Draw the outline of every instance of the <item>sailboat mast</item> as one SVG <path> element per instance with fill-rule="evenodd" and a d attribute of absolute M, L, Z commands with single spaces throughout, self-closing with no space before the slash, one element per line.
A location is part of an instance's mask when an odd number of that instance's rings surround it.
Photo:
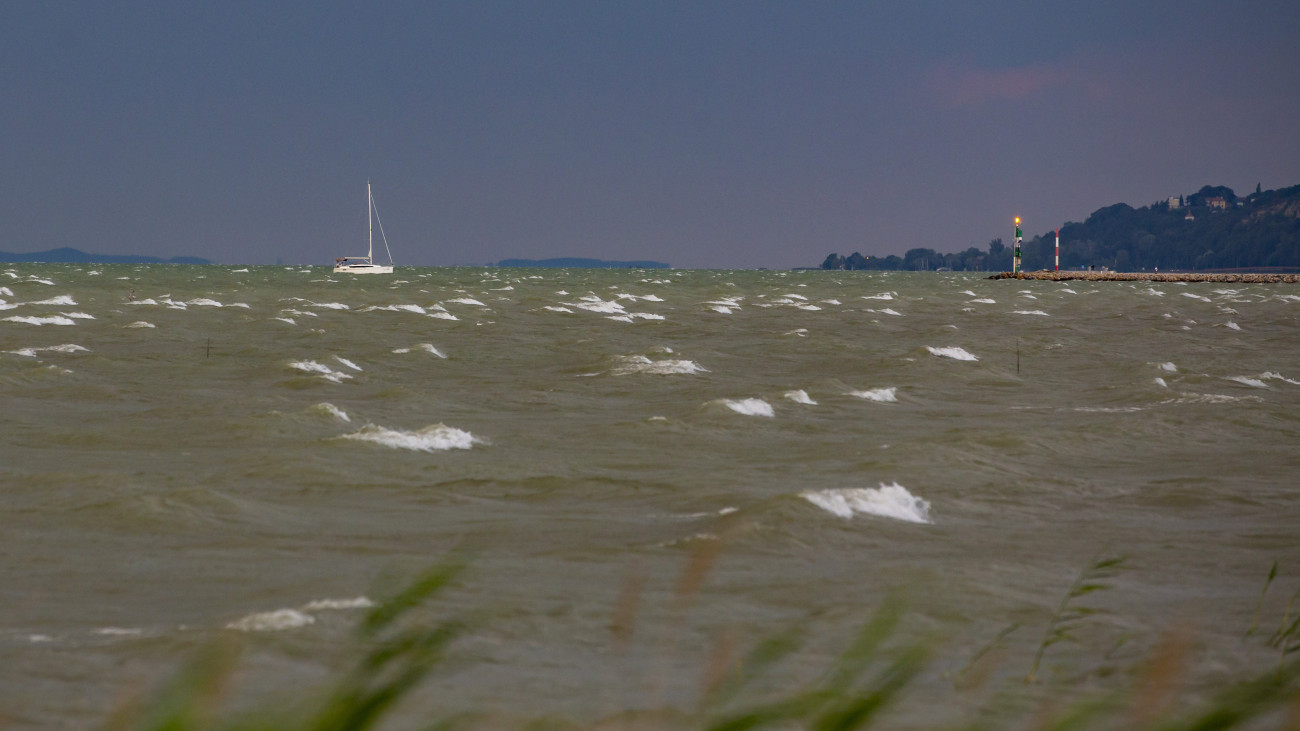
<path fill-rule="evenodd" d="M 368 225 L 369 231 L 368 258 L 373 263 L 373 200 L 370 181 L 368 179 L 367 184 L 368 206 Z"/>

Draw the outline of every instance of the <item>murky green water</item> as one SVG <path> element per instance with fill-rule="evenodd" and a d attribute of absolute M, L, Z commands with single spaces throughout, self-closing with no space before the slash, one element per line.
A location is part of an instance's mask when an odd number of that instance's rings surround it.
<path fill-rule="evenodd" d="M 712 650 L 733 640 L 738 651 L 793 624 L 806 629 L 806 649 L 771 673 L 772 689 L 807 682 L 889 594 L 901 592 L 908 608 L 900 637 L 939 636 L 936 662 L 897 712 L 899 723 L 924 724 L 959 718 L 985 701 L 953 687 L 953 674 L 1006 626 L 1021 623 L 999 647 L 988 688 L 1011 687 L 1024 676 L 1050 615 L 1079 571 L 1098 555 L 1127 555 L 1127 568 L 1089 602 L 1106 609 L 1046 656 L 1044 689 L 1117 683 L 1168 629 L 1185 626 L 1198 639 L 1190 683 L 1204 690 L 1277 662 L 1261 641 L 1243 639 L 1273 560 L 1281 572 L 1261 615 L 1274 626 L 1300 580 L 1300 290 L 1294 287 L 992 281 L 965 274 L 405 269 L 390 277 L 334 277 L 324 268 L 16 265 L 0 270 L 0 556 L 0 720 L 14 727 L 85 727 L 162 678 L 214 637 L 239 636 L 247 645 L 240 683 L 253 699 L 313 686 L 343 663 L 359 606 L 454 551 L 468 556 L 471 569 L 438 609 L 473 612 L 487 620 L 414 705 L 590 720 L 631 708 L 692 708 Z M 687 606 L 675 606 L 674 591 L 695 554 L 720 541 L 721 551 Z M 610 631 L 621 591 L 643 580 L 630 641 L 621 645 Z"/>

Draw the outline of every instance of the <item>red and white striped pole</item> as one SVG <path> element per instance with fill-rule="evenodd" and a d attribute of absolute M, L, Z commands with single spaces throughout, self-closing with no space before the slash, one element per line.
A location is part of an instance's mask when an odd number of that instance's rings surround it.
<path fill-rule="evenodd" d="M 1055 263 L 1055 270 L 1059 272 L 1059 252 L 1060 244 L 1059 231 L 1059 227 L 1056 231 Z"/>

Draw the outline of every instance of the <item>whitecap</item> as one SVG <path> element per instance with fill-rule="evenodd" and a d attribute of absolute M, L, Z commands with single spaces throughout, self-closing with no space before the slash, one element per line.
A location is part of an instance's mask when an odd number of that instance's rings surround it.
<path fill-rule="evenodd" d="M 125 304 L 134 305 L 151 305 L 155 306 L 159 304 L 157 301 L 152 298 L 147 298 L 140 300 L 134 300 L 126 302 Z"/>
<path fill-rule="evenodd" d="M 292 318 L 284 317 L 274 317 L 272 319 L 284 322 L 292 325 L 296 325 L 296 321 Z"/>
<path fill-rule="evenodd" d="M 1228 321 L 1225 326 L 1230 329 L 1239 331 L 1242 329 L 1239 325 L 1232 321 Z"/>
<path fill-rule="evenodd" d="M 977 361 L 978 357 L 959 347 L 942 347 L 938 348 L 926 346 L 928 350 L 932 355 L 965 361 Z"/>
<path fill-rule="evenodd" d="M 468 297 L 464 297 L 448 300 L 448 302 L 486 307 L 484 303 L 478 300 Z"/>
<path fill-rule="evenodd" d="M 1014 310 L 1013 314 L 1029 315 L 1042 316 L 1049 316 L 1048 313 L 1041 310 L 1034 310 L 1030 311 L 1026 310 Z"/>
<path fill-rule="evenodd" d="M 208 298 L 195 298 L 186 302 L 187 305 L 217 307 L 221 307 L 225 306 L 221 302 Z"/>
<path fill-rule="evenodd" d="M 770 418 L 775 416 L 774 410 L 772 406 L 764 400 L 757 398 L 748 398 L 736 400 L 728 399 L 723 399 L 721 403 L 737 413 L 744 415 L 769 417 Z"/>
<path fill-rule="evenodd" d="M 8 296 L 11 297 L 15 296 L 12 290 L 7 287 L 0 287 L 0 295 Z"/>
<path fill-rule="evenodd" d="M 353 362 L 337 355 L 334 356 L 334 358 L 345 366 L 359 372 L 363 370 L 362 368 L 358 366 Z"/>
<path fill-rule="evenodd" d="M 896 402 L 896 387 L 885 387 L 881 388 L 858 391 L 849 391 L 848 395 L 867 400 L 884 403 Z"/>
<path fill-rule="evenodd" d="M 76 306 L 78 303 L 74 301 L 71 295 L 61 295 L 49 299 L 30 302 L 25 304 L 36 305 L 69 306 Z"/>
<path fill-rule="evenodd" d="M 616 321 L 631 323 L 633 320 L 630 316 L 626 315 L 616 315 L 606 318 L 608 319 Z"/>
<path fill-rule="evenodd" d="M 226 306 L 228 307 L 248 309 L 251 309 L 251 306 L 249 304 L 240 302 L 232 303 Z"/>
<path fill-rule="evenodd" d="M 559 306 L 551 306 L 547 305 L 543 309 L 550 311 L 566 313 L 571 313 L 574 311 L 567 307 Z"/>
<path fill-rule="evenodd" d="M 896 483 L 882 484 L 877 488 L 849 488 L 802 492 L 800 496 L 817 506 L 843 518 L 852 518 L 855 513 L 867 514 L 915 523 L 928 524 L 933 522 L 929 517 L 930 502 L 912 494 L 904 487 Z"/>
<path fill-rule="evenodd" d="M 239 269 L 231 270 L 231 273 L 246 273 L 250 270 L 246 268 L 243 268 Z"/>
<path fill-rule="evenodd" d="M 87 313 L 79 312 L 63 312 L 62 315 L 69 318 L 76 319 L 88 319 L 92 320 L 97 318 Z"/>
<path fill-rule="evenodd" d="M 344 435 L 340 438 L 370 442 L 391 448 L 430 452 L 454 449 L 469 449 L 475 444 L 483 441 L 469 432 L 440 424 L 431 425 L 417 431 L 403 431 L 390 429 L 372 424 L 368 424 L 356 432 Z"/>
<path fill-rule="evenodd" d="M 712 305 L 708 308 L 713 311 L 722 314 L 732 314 L 733 310 L 729 307 L 720 305 Z"/>
<path fill-rule="evenodd" d="M 39 326 L 48 324 L 69 326 L 75 325 L 75 321 L 67 317 L 62 316 L 40 317 L 18 316 L 13 316 L 2 319 L 9 321 L 29 324 Z"/>
<path fill-rule="evenodd" d="M 376 607 L 375 602 L 363 596 L 350 599 L 323 599 L 311 601 L 302 607 L 302 611 L 310 612 L 314 611 L 360 609 Z"/>
<path fill-rule="evenodd" d="M 289 364 L 289 367 L 308 373 L 314 374 L 333 382 L 339 383 L 347 379 L 351 379 L 352 375 L 336 371 L 313 360 L 311 361 L 296 361 Z"/>
<path fill-rule="evenodd" d="M 449 312 L 441 311 L 432 311 L 427 314 L 430 317 L 441 319 L 455 321 L 460 319 Z"/>
<path fill-rule="evenodd" d="M 1157 377 L 1153 379 L 1157 385 L 1163 388 L 1169 388 L 1166 382 L 1162 377 Z"/>
<path fill-rule="evenodd" d="M 342 310 L 350 310 L 349 306 L 343 303 L 334 302 L 328 303 L 320 303 L 310 302 L 309 306 L 323 309 Z"/>
<path fill-rule="evenodd" d="M 797 305 L 798 309 L 806 311 L 820 311 L 823 309 L 817 305 L 807 304 Z"/>
<path fill-rule="evenodd" d="M 665 320 L 665 317 L 661 315 L 650 313 L 637 313 L 628 313 L 628 317 L 636 319 L 655 320 Z"/>
<path fill-rule="evenodd" d="M 424 307 L 414 304 L 397 304 L 399 305 L 375 306 L 369 306 L 361 310 L 362 312 L 381 311 L 403 311 L 418 314 L 428 314 Z"/>
<path fill-rule="evenodd" d="M 642 373 L 654 375 L 695 374 L 709 372 L 693 361 L 682 359 L 665 359 L 656 361 L 641 355 L 633 356 L 619 356 L 615 358 L 617 365 L 610 371 L 614 375 L 625 375 Z"/>
<path fill-rule="evenodd" d="M 971 303 L 996 304 L 996 301 L 990 298 L 978 298 L 971 300 Z"/>
<path fill-rule="evenodd" d="M 1209 298 L 1196 294 L 1188 292 L 1183 292 L 1182 296 L 1206 302 L 1212 302 Z"/>
<path fill-rule="evenodd" d="M 890 300 L 894 299 L 894 293 L 882 293 L 876 295 L 862 296 L 861 299 L 884 300 Z"/>
<path fill-rule="evenodd" d="M 252 614 L 230 623 L 226 627 L 230 629 L 247 632 L 277 631 L 296 628 L 313 624 L 316 619 L 310 615 L 295 609 L 281 609 L 277 610 Z"/>
<path fill-rule="evenodd" d="M 901 313 L 896 311 L 891 308 L 884 308 L 884 309 L 877 311 L 883 314 L 894 316 L 902 316 Z"/>
<path fill-rule="evenodd" d="M 1172 362 L 1167 362 L 1159 364 L 1159 366 L 1162 371 L 1170 373 L 1176 373 L 1178 370 L 1176 365 Z"/>
<path fill-rule="evenodd" d="M 817 405 L 817 402 L 810 397 L 805 390 L 804 389 L 788 391 L 784 394 L 784 398 L 796 403 L 808 405 Z"/>
<path fill-rule="evenodd" d="M 153 328 L 157 327 L 153 324 L 145 321 L 136 321 L 124 326 L 126 328 Z"/>
<path fill-rule="evenodd" d="M 102 627 L 94 630 L 93 634 L 104 636 L 139 636 L 144 632 L 138 628 Z"/>
<path fill-rule="evenodd" d="M 325 414 L 343 422 L 350 422 L 351 420 L 348 414 L 329 402 L 321 402 L 312 407 L 312 411 L 317 411 Z"/>
<path fill-rule="evenodd" d="M 1249 386 L 1259 388 L 1268 388 L 1268 385 L 1258 378 L 1252 378 L 1245 376 L 1233 376 L 1226 379 L 1237 382 Z"/>
<path fill-rule="evenodd" d="M 566 305 L 593 312 L 603 314 L 620 314 L 625 311 L 623 305 L 615 301 L 603 301 L 596 297 L 595 301 L 587 300 L 574 303 L 564 303 Z"/>

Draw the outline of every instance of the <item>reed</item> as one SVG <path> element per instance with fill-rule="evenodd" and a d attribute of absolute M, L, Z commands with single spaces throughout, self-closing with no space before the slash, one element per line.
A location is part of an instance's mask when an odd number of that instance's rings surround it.
<path fill-rule="evenodd" d="M 443 618 L 426 610 L 431 602 L 463 573 L 461 563 L 445 563 L 432 568 L 366 614 L 356 628 L 361 650 L 355 662 L 321 694 L 230 719 L 221 711 L 231 700 L 228 688 L 238 665 L 238 645 L 226 641 L 203 650 L 148 701 L 129 704 L 111 717 L 105 727 L 116 731 L 259 730 L 347 731 L 395 727 L 392 711 L 418 688 L 425 699 L 436 690 L 426 681 L 446 663 L 451 645 L 483 623 L 479 615 Z M 450 715 L 422 720 L 418 728 L 451 730 L 464 728 L 593 729 L 665 728 L 740 731 L 763 728 L 797 728 L 825 731 L 893 727 L 886 713 L 912 687 L 944 645 L 936 637 L 900 641 L 899 630 L 906 615 L 903 601 L 891 596 L 876 609 L 838 655 L 812 681 L 772 698 L 751 691 L 756 681 L 790 659 L 801 647 L 808 628 L 797 625 L 761 640 L 739 660 L 712 667 L 698 709 L 675 710 L 649 716 L 631 710 L 593 724 L 550 717 L 503 720 L 491 713 Z M 1280 665 L 1226 687 L 1192 708 L 1177 700 L 1177 685 L 1188 664 L 1190 638 L 1174 633 L 1158 644 L 1149 661 L 1134 668 L 1127 683 L 1107 692 L 1081 692 L 1071 701 L 1057 701 L 1055 693 L 1020 710 L 1021 717 L 976 718 L 948 728 L 1129 729 L 1173 729 L 1295 728 L 1300 716 L 1300 642 L 1300 617 L 1293 616 L 1294 595 L 1266 644 L 1281 651 Z M 1067 639 L 1087 617 L 1101 610 L 1081 606 L 1080 598 L 1111 587 L 1107 581 L 1123 568 L 1124 558 L 1098 558 L 1081 570 L 1052 615 L 1034 656 L 1033 677 L 1048 647 Z M 695 593 L 712 557 L 691 560 L 674 601 Z M 1019 625 L 1011 625 L 966 666 L 1003 641 Z M 625 642 L 632 623 L 626 620 L 613 641 Z M 631 594 L 639 594 L 641 579 L 633 577 Z M 634 596 L 620 601 L 635 605 Z"/>

